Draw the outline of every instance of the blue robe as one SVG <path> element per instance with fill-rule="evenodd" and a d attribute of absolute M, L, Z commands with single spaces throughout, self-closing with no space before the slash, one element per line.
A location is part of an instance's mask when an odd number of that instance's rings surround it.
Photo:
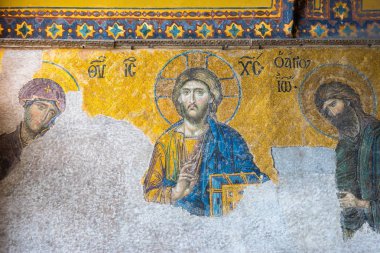
<path fill-rule="evenodd" d="M 263 174 L 254 163 L 252 154 L 250 152 L 246 143 L 240 134 L 232 128 L 222 123 L 216 121 L 210 117 L 208 117 L 209 128 L 204 138 L 201 162 L 199 171 L 200 175 L 197 183 L 190 194 L 172 204 L 179 206 L 185 209 L 192 214 L 202 216 L 210 216 L 209 176 L 213 174 L 227 174 L 243 172 L 255 172 L 260 177 L 261 175 L 262 183 L 270 179 L 264 174 Z M 169 175 L 168 168 L 162 168 L 167 175 L 163 177 L 162 184 L 158 185 L 163 189 L 175 187 L 178 177 L 179 167 L 174 177 Z M 166 133 L 167 134 L 175 129 L 184 122 L 180 121 L 172 126 Z M 164 149 L 163 153 L 168 154 L 171 152 L 170 145 L 162 145 Z M 145 185 L 148 185 L 147 180 L 149 181 L 149 170 L 148 175 L 145 180 Z M 160 163 L 165 165 L 165 161 Z M 146 186 L 145 191 L 149 190 Z"/>

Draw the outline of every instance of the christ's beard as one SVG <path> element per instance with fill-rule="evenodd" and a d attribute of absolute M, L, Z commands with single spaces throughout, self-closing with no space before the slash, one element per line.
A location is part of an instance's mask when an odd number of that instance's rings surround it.
<path fill-rule="evenodd" d="M 199 108 L 197 105 L 193 104 L 191 106 L 195 108 L 197 111 L 198 112 L 194 115 L 192 115 L 188 112 L 190 111 L 190 106 L 187 109 L 182 103 L 181 105 L 181 109 L 183 117 L 190 122 L 194 124 L 198 124 L 202 122 L 208 112 L 208 107 L 206 106 Z"/>
<path fill-rule="evenodd" d="M 354 109 L 350 106 L 345 106 L 343 112 L 335 116 L 331 117 L 329 117 L 330 121 L 338 130 L 340 134 L 348 135 L 349 136 L 354 137 L 359 133 L 360 129 L 360 125 L 358 117 L 356 114 Z"/>

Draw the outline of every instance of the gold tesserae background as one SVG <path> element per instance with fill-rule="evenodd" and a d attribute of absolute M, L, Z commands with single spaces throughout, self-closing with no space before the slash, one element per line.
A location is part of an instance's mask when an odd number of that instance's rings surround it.
<path fill-rule="evenodd" d="M 61 85 L 66 92 L 75 92 L 80 89 L 83 93 L 83 109 L 89 116 L 105 115 L 115 119 L 128 121 L 143 131 L 150 139 L 152 143 L 173 123 L 179 118 L 170 99 L 171 88 L 175 79 L 186 67 L 199 66 L 206 66 L 222 79 L 222 86 L 225 97 L 218 110 L 217 116 L 220 121 L 226 121 L 243 136 L 255 158 L 255 163 L 276 182 L 278 178 L 271 155 L 271 147 L 304 146 L 320 146 L 335 148 L 336 139 L 321 130 L 322 126 L 329 125 L 312 110 L 313 90 L 304 90 L 300 93 L 303 88 L 328 79 L 343 78 L 348 68 L 353 74 L 352 85 L 358 88 L 366 110 L 370 113 L 377 113 L 377 100 L 380 90 L 379 79 L 380 50 L 373 48 L 366 48 L 324 48 L 244 50 L 212 50 L 196 51 L 151 49 L 143 50 L 111 50 L 56 49 L 43 51 L 42 68 L 33 76 L 53 79 Z M 292 90 L 283 91 L 279 84 L 284 80 L 289 81 Z M 163 95 L 156 105 L 155 90 L 157 95 L 161 90 Z M 163 79 L 167 80 L 168 87 L 159 82 Z M 205 55 L 211 55 L 205 65 Z M 319 73 L 318 69 L 324 66 L 324 70 Z M 227 78 L 235 74 L 235 79 Z M 250 60 L 255 64 L 246 64 Z M 239 102 L 239 85 L 241 97 Z M 359 88 L 368 85 L 372 87 Z"/>

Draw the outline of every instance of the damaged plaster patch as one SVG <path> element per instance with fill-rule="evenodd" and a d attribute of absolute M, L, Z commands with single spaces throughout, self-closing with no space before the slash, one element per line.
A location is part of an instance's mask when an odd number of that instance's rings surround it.
<path fill-rule="evenodd" d="M 5 50 L 2 60 L 2 70 L 0 73 L 0 114 L 0 133 L 9 132 L 14 131 L 17 125 L 22 118 L 23 114 L 23 107 L 19 104 L 18 97 L 18 93 L 22 86 L 32 79 L 34 74 L 41 68 L 42 62 L 42 50 Z"/>
<path fill-rule="evenodd" d="M 67 109 L 58 119 L 56 125 L 43 136 L 24 149 L 21 161 L 10 175 L 0 183 L 0 252 L 192 252 L 360 252 L 366 250 L 373 252 L 380 251 L 379 236 L 366 227 L 359 231 L 351 241 L 344 243 L 341 238 L 339 212 L 334 179 L 335 153 L 332 149 L 295 147 L 273 149 L 273 157 L 280 175 L 278 186 L 268 182 L 260 187 L 251 186 L 246 189 L 243 199 L 235 210 L 227 216 L 219 218 L 192 216 L 180 208 L 167 205 L 144 202 L 141 181 L 148 166 L 153 147 L 149 140 L 140 130 L 128 123 L 101 116 L 90 118 L 82 110 L 82 93 L 70 91 L 67 95 Z"/>

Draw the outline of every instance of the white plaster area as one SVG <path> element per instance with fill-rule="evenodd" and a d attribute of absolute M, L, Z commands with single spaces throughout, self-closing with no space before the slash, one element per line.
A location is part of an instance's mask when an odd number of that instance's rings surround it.
<path fill-rule="evenodd" d="M 0 73 L 0 133 L 13 131 L 23 116 L 23 107 L 19 104 L 18 97 L 18 93 L 24 84 L 33 79 L 33 75 L 41 68 L 42 62 L 42 50 L 13 50 L 5 50 L 2 60 L 2 67 Z"/>
<path fill-rule="evenodd" d="M 367 224 L 358 231 L 351 240 L 343 243 L 340 225 L 340 209 L 338 200 L 336 195 L 337 191 L 335 181 L 335 151 L 331 149 L 320 147 L 313 148 L 309 147 L 290 147 L 286 148 L 273 148 L 272 153 L 276 167 L 280 174 L 280 180 L 277 190 L 277 197 L 283 221 L 289 234 L 288 240 L 292 240 L 294 249 L 289 252 L 380 252 L 380 235 L 373 232 Z"/>
<path fill-rule="evenodd" d="M 22 160 L 8 177 L 0 182 L 0 252 L 380 252 L 379 236 L 366 227 L 349 242 L 342 242 L 339 221 L 339 212 L 334 179 L 335 156 L 333 150 L 325 148 L 307 148 L 303 147 L 273 148 L 272 152 L 276 167 L 280 174 L 280 183 L 276 186 L 269 181 L 260 187 L 249 187 L 237 209 L 227 216 L 218 218 L 192 216 L 182 209 L 170 206 L 145 202 L 143 198 L 141 180 L 148 166 L 153 146 L 143 132 L 128 123 L 101 116 L 90 118 L 82 110 L 82 93 L 70 91 L 67 95 L 67 109 L 60 117 L 53 128 L 22 151 Z"/>

